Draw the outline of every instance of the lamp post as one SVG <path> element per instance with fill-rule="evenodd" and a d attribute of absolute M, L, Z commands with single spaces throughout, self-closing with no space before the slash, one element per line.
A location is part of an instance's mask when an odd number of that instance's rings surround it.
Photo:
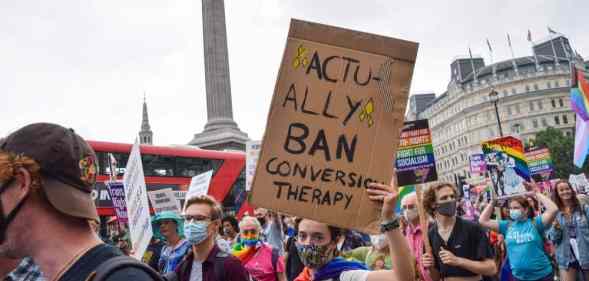
<path fill-rule="evenodd" d="M 493 89 L 492 89 L 488 96 L 489 96 L 489 98 L 494 105 L 499 132 L 500 137 L 503 137 L 503 133 L 502 129 L 501 122 L 498 110 L 498 106 L 497 105 L 499 98 L 499 93 Z"/>

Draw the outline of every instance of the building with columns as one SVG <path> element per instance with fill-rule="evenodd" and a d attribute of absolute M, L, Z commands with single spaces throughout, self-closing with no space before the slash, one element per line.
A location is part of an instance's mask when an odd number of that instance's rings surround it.
<path fill-rule="evenodd" d="M 534 43 L 532 56 L 521 57 L 486 65 L 482 58 L 456 58 L 451 65 L 451 79 L 446 92 L 438 96 L 422 111 L 418 112 L 417 119 L 428 119 L 431 130 L 439 181 L 455 182 L 457 177 L 474 178 L 469 172 L 469 154 L 482 153 L 481 142 L 500 137 L 494 102 L 496 102 L 503 136 L 513 135 L 528 143 L 535 138 L 537 133 L 549 127 L 560 129 L 567 135 L 573 135 L 575 127 L 575 115 L 570 106 L 569 94 L 570 88 L 570 70 L 569 59 L 573 53 L 567 38 L 560 34 L 552 34 L 547 39 Z M 489 94 L 496 91 L 496 97 Z"/>

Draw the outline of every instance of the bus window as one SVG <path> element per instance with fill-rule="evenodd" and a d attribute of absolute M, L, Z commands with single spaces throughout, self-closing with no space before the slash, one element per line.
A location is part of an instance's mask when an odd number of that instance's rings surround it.
<path fill-rule="evenodd" d="M 229 193 L 224 199 L 222 203 L 223 208 L 225 212 L 230 213 L 236 214 L 239 210 L 247 198 L 247 193 L 245 190 L 245 169 L 242 170 L 239 176 L 233 184 Z"/>
<path fill-rule="evenodd" d="M 176 176 L 183 177 L 192 177 L 208 171 L 212 170 L 216 171 L 221 165 L 223 161 L 216 159 L 190 158 L 182 157 L 176 157 Z"/>
<path fill-rule="evenodd" d="M 103 152 L 97 151 L 96 154 L 97 154 L 98 162 L 99 175 L 111 175 L 110 166 L 110 160 L 107 152 Z M 129 157 L 129 153 L 120 153 L 112 152 L 113 155 L 117 162 L 117 176 L 121 176 L 124 175 L 126 165 Z"/>
<path fill-rule="evenodd" d="M 145 176 L 154 176 L 171 177 L 175 176 L 174 172 L 175 168 L 175 157 L 171 156 L 154 155 L 148 154 L 144 154 L 142 157 L 142 162 Z"/>

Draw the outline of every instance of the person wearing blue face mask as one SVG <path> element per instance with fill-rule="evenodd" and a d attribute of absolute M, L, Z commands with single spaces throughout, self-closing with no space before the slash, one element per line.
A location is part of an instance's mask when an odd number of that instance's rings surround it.
<path fill-rule="evenodd" d="M 218 231 L 221 225 L 222 209 L 219 203 L 213 198 L 207 195 L 191 197 L 187 202 L 183 215 L 184 219 L 184 235 L 191 246 L 191 250 L 184 258 L 173 274 L 165 276 L 168 280 L 189 281 L 193 280 L 214 281 L 249 281 L 247 272 L 239 260 L 230 254 L 219 249 L 216 243 Z"/>
<path fill-rule="evenodd" d="M 514 197 L 509 200 L 509 215 L 512 221 L 504 220 L 491 220 L 490 217 L 494 209 L 495 202 L 493 202 L 486 207 L 479 220 L 480 224 L 488 228 L 499 232 L 504 235 L 508 259 L 513 275 L 516 280 L 528 280 L 551 281 L 554 274 L 550 260 L 544 249 L 544 231 L 552 225 L 559 207 L 549 198 L 542 193 L 538 192 L 535 183 L 523 183 L 526 187 L 546 209 L 544 213 L 534 217 L 534 212 L 528 200 L 524 197 Z"/>

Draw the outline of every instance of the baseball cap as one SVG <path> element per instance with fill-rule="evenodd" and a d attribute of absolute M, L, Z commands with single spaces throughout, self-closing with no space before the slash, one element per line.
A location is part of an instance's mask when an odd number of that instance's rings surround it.
<path fill-rule="evenodd" d="M 91 193 L 96 182 L 97 164 L 95 153 L 86 141 L 76 134 L 74 130 L 65 128 L 59 125 L 47 123 L 34 123 L 26 126 L 14 132 L 0 142 L 0 151 L 5 151 L 29 157 L 35 160 L 40 165 L 40 172 L 43 178 L 42 188 L 51 205 L 60 212 L 75 217 L 94 220 L 99 219 Z"/>

